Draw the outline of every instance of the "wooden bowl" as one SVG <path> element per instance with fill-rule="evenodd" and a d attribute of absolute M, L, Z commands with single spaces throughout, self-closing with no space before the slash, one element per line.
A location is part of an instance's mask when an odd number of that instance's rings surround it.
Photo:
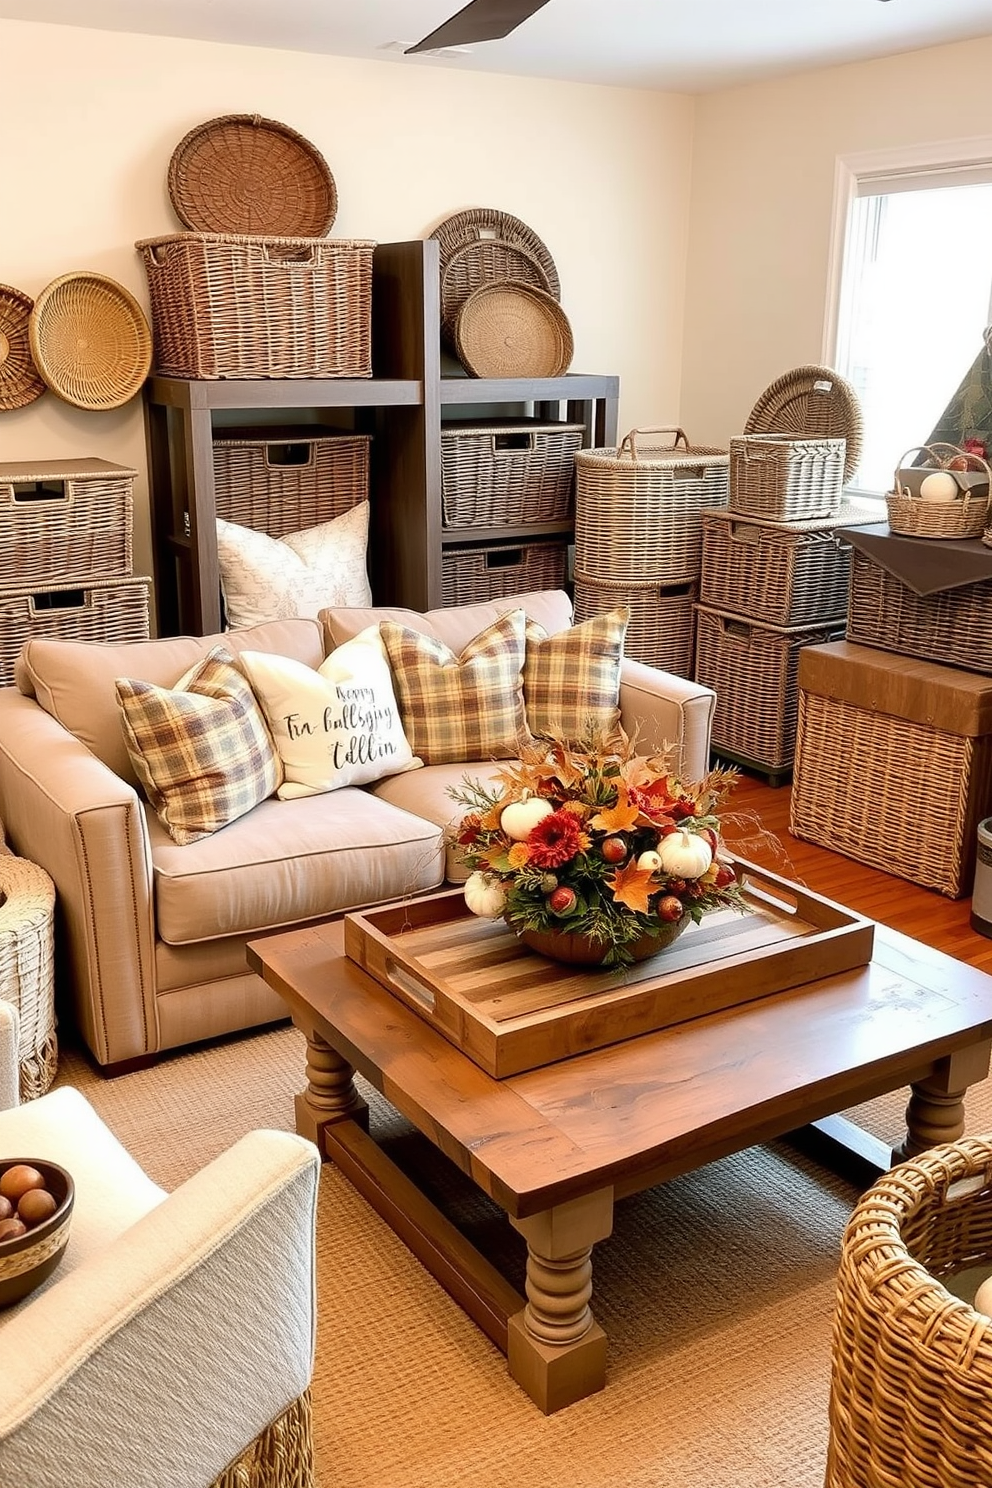
<path fill-rule="evenodd" d="M 68 1171 L 53 1162 L 32 1158 L 2 1158 L 0 1162 L 0 1176 L 14 1165 L 27 1164 L 37 1169 L 45 1179 L 45 1185 L 57 1202 L 55 1213 L 19 1237 L 0 1241 L 0 1307 L 6 1307 L 20 1301 L 51 1275 L 61 1260 L 70 1234 L 70 1221 L 74 1199 L 74 1183 Z"/>

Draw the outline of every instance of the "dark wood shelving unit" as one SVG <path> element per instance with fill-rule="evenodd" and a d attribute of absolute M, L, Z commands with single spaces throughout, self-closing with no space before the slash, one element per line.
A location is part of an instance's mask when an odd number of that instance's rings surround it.
<path fill-rule="evenodd" d="M 616 442 L 620 378 L 571 373 L 555 379 L 481 379 L 441 375 L 438 245 L 432 240 L 377 245 L 373 260 L 371 379 L 268 379 L 208 381 L 152 377 L 145 386 L 145 395 L 159 634 L 209 634 L 222 628 L 216 544 L 213 445 L 214 431 L 232 423 L 264 429 L 268 413 L 293 410 L 302 422 L 315 419 L 372 435 L 370 575 L 375 602 L 428 610 L 442 604 L 441 577 L 444 550 L 572 534 L 572 523 L 561 521 L 500 527 L 445 529 L 441 513 L 441 428 L 455 408 L 482 407 L 583 424 L 587 447 L 613 446 Z"/>

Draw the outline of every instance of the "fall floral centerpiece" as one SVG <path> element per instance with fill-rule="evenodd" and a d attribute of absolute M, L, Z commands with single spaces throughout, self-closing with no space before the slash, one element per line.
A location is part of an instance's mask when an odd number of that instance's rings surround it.
<path fill-rule="evenodd" d="M 531 948 L 559 960 L 620 967 L 663 950 L 691 922 L 718 908 L 746 909 L 735 872 L 723 853 L 717 811 L 739 778 L 733 769 L 714 769 L 699 783 L 686 783 L 671 772 L 664 759 L 637 756 L 627 735 L 621 731 L 574 746 L 556 741 L 526 749 L 521 759 L 497 770 L 490 785 L 468 779 L 449 793 L 467 811 L 453 832 L 458 853 L 471 873 L 465 885 L 466 903 L 474 913 L 494 919 L 502 917 Z"/>

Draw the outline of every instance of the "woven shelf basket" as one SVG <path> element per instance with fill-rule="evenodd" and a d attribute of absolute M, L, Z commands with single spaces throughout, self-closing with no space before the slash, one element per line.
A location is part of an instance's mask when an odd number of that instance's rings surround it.
<path fill-rule="evenodd" d="M 80 272 L 63 275 L 50 283 L 39 295 L 29 317 L 29 335 L 32 357 L 47 386 L 64 401 L 87 410 L 109 410 L 123 405 L 139 392 L 151 368 L 152 337 L 142 309 L 132 295 L 118 282 L 102 274 Z"/>
<path fill-rule="evenodd" d="M 913 447 L 902 456 L 894 474 L 893 490 L 886 495 L 889 525 L 893 533 L 931 539 L 968 539 L 982 536 L 989 512 L 992 471 L 984 458 L 951 445 L 937 443 L 932 445 Z M 924 499 L 921 493 L 921 486 L 927 475 L 942 470 L 952 477 L 959 490 L 959 497 L 942 501 Z M 968 460 L 981 469 L 950 470 L 948 463 L 950 459 Z M 917 452 L 924 454 L 926 460 L 909 468 L 904 465 L 907 457 Z"/>
<path fill-rule="evenodd" d="M 294 429 L 270 428 L 239 431 L 228 429 L 214 433 L 213 456 L 216 516 L 277 538 L 332 520 L 368 498 L 370 436 L 325 432 L 309 425 Z"/>
<path fill-rule="evenodd" d="M 441 428 L 442 525 L 448 529 L 565 521 L 573 511 L 574 457 L 581 446 L 585 427 L 580 424 L 525 422 L 510 419 L 479 425 L 450 424 Z"/>
<path fill-rule="evenodd" d="M 730 443 L 729 505 L 735 512 L 781 522 L 802 521 L 833 516 L 841 507 L 846 443 L 843 439 L 791 439 L 780 434 L 735 436 Z"/>
<path fill-rule="evenodd" d="M 181 224 L 194 232 L 317 238 L 330 232 L 338 209 L 335 181 L 323 156 L 307 139 L 285 125 L 255 114 L 227 115 L 199 124 L 182 139 L 171 156 L 168 172 L 168 193 Z"/>
<path fill-rule="evenodd" d="M 55 888 L 48 874 L 38 866 L 12 854 L 5 846 L 0 829 L 0 997 L 17 1009 L 19 1025 L 18 1051 L 20 1098 L 27 1101 L 46 1093 L 56 1075 L 58 1055 L 54 1001 L 53 934 Z"/>
<path fill-rule="evenodd" d="M 510 595 L 564 588 L 566 582 L 568 543 L 545 541 L 512 545 L 495 545 L 459 549 L 447 548 L 442 555 L 442 606 L 450 606 L 480 603 Z"/>
<path fill-rule="evenodd" d="M 574 589 L 574 621 L 578 623 L 623 605 L 630 609 L 630 617 L 624 643 L 624 655 L 685 679 L 692 677 L 695 631 L 695 605 L 698 595 L 695 583 L 664 585 L 656 582 L 604 581 L 576 569 Z"/>
<path fill-rule="evenodd" d="M 77 587 L 65 585 L 49 592 L 27 591 L 0 591 L 0 686 L 13 684 L 16 660 L 24 642 L 33 637 L 105 642 L 143 640 L 149 637 L 149 600 L 150 580 L 141 576 L 103 583 L 92 583 Z"/>
<path fill-rule="evenodd" d="M 857 548 L 852 552 L 851 583 L 847 623 L 847 639 L 864 645 L 992 675 L 992 578 L 921 596 Z"/>
<path fill-rule="evenodd" d="M 934 1147 L 886 1172 L 860 1199 L 848 1221 L 842 1243 L 833 1334 L 826 1488 L 859 1488 L 887 1484 L 907 1488 L 973 1488 L 992 1482 L 992 1321 L 949 1291 L 941 1280 L 971 1267 L 992 1267 L 992 1143 L 986 1138 L 964 1138 Z"/>
<path fill-rule="evenodd" d="M 0 410 L 13 410 L 30 404 L 44 393 L 46 385 L 32 358 L 29 334 L 29 320 L 34 301 L 28 296 L 10 286 L 0 284 Z"/>
<path fill-rule="evenodd" d="M 573 337 L 568 319 L 558 302 L 548 293 L 526 282 L 509 280 L 479 287 L 461 305 L 454 327 L 455 346 L 459 359 L 471 376 L 487 378 L 521 377 L 554 378 L 566 373 L 573 354 Z"/>
<path fill-rule="evenodd" d="M 94 459 L 75 462 L 26 463 L 0 463 L 0 591 L 35 587 L 48 590 L 67 579 L 76 583 L 130 576 L 132 564 L 133 487 L 137 471 Z"/>
<path fill-rule="evenodd" d="M 728 494 L 728 456 L 725 450 L 690 444 L 683 430 L 676 427 L 632 429 L 616 449 L 580 450 L 576 455 L 576 564 L 591 580 L 616 581 L 690 582 L 699 578 L 702 552 L 702 509 L 726 505 Z M 657 436 L 673 438 L 663 445 Z"/>
<path fill-rule="evenodd" d="M 853 387 L 830 368 L 812 365 L 799 367 L 780 376 L 760 396 L 747 419 L 743 433 L 748 434 L 768 434 L 798 438 L 846 440 L 843 481 L 850 481 L 860 459 L 863 439 L 863 421 L 859 401 Z"/>

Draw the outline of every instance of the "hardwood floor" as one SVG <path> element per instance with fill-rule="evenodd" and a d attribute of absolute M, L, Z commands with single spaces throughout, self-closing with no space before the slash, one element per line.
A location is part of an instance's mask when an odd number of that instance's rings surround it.
<path fill-rule="evenodd" d="M 728 844 L 740 855 L 899 931 L 992 974 L 992 939 L 976 933 L 970 926 L 971 897 L 956 900 L 793 837 L 788 831 L 790 786 L 772 787 L 759 778 L 744 771 L 724 814 Z"/>

